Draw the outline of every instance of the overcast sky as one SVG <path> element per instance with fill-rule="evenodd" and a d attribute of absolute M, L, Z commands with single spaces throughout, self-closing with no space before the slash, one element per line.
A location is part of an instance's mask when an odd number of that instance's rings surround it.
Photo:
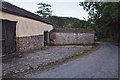
<path fill-rule="evenodd" d="M 78 18 L 83 20 L 83 17 L 87 19 L 88 14 L 85 10 L 84 11 L 82 6 L 79 6 L 79 2 L 84 0 L 4 0 L 11 3 L 26 10 L 33 12 L 33 13 L 38 10 L 38 5 L 37 4 L 41 2 L 49 4 L 52 6 L 51 8 L 53 12 L 52 11 L 52 15 L 60 16 L 67 17 L 73 17 Z"/>

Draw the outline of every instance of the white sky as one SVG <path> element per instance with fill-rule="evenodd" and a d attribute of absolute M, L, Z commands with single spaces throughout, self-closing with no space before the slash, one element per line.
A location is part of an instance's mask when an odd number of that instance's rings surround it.
<path fill-rule="evenodd" d="M 52 11 L 52 15 L 60 16 L 67 17 L 73 17 L 81 19 L 83 19 L 84 16 L 86 20 L 88 15 L 88 14 L 85 10 L 84 11 L 82 6 L 79 6 L 79 2 L 84 0 L 4 0 L 11 3 L 26 10 L 33 12 L 33 13 L 37 11 L 38 9 L 38 5 L 37 4 L 41 2 L 48 4 L 50 4 L 52 7 L 51 8 L 53 12 Z"/>

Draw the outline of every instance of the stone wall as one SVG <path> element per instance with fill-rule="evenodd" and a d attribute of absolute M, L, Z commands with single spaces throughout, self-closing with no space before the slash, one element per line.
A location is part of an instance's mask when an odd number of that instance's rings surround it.
<path fill-rule="evenodd" d="M 17 52 L 26 52 L 35 50 L 40 49 L 44 46 L 44 36 L 43 35 L 39 35 L 37 36 L 33 36 L 21 37 L 17 37 L 16 42 L 17 44 L 16 49 L 17 47 Z"/>
<path fill-rule="evenodd" d="M 95 34 L 93 33 L 82 33 L 76 32 L 78 33 L 70 32 L 65 33 L 67 32 L 51 32 L 50 35 L 50 40 L 51 44 L 57 45 L 70 44 L 93 44 L 94 42 L 94 38 Z"/>

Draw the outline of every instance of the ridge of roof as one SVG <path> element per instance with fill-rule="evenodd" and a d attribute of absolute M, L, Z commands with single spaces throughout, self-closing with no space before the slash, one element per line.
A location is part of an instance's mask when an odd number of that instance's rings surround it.
<path fill-rule="evenodd" d="M 1 5 L 0 10 L 1 8 L 3 12 L 5 12 L 19 16 L 28 18 L 32 19 L 43 22 L 47 24 L 53 25 L 55 25 L 51 23 L 42 18 L 38 15 L 24 9 L 16 6 L 12 4 L 5 1 L 2 1 L 2 7 Z"/>

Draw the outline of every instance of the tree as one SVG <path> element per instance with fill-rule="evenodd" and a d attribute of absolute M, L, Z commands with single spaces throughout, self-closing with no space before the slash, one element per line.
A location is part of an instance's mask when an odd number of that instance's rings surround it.
<path fill-rule="evenodd" d="M 118 27 L 119 29 L 118 24 L 118 20 L 120 16 L 118 15 L 120 12 L 119 13 L 120 3 L 118 2 L 80 2 L 80 6 L 83 6 L 83 9 L 89 12 L 88 15 L 89 13 L 88 21 L 92 23 L 93 24 L 91 28 L 93 28 L 96 32 L 97 35 L 99 39 L 104 38 L 110 38 L 115 41 L 118 41 L 119 37 L 118 34 L 119 36 L 118 29 L 119 31 Z"/>
<path fill-rule="evenodd" d="M 45 18 L 51 15 L 52 14 L 51 7 L 50 9 L 51 5 L 50 4 L 42 3 L 37 4 L 39 5 L 38 9 L 39 9 L 37 12 L 38 14 L 44 18 Z"/>

